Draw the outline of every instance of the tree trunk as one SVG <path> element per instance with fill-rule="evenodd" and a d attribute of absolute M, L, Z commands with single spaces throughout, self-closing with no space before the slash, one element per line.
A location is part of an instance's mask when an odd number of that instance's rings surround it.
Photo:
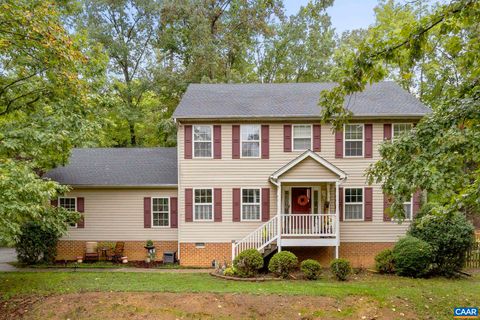
<path fill-rule="evenodd" d="M 136 139 L 135 128 L 135 124 L 133 123 L 129 123 L 130 138 L 130 142 L 131 146 L 136 146 L 137 144 Z"/>

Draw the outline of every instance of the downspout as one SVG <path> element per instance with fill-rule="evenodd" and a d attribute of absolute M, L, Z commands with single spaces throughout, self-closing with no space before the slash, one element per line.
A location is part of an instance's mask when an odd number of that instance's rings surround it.
<path fill-rule="evenodd" d="M 277 188 L 277 236 L 278 234 L 277 246 L 279 253 L 281 250 L 281 225 L 282 221 L 281 216 L 281 183 L 271 176 L 270 177 L 270 182 L 276 186 Z"/>

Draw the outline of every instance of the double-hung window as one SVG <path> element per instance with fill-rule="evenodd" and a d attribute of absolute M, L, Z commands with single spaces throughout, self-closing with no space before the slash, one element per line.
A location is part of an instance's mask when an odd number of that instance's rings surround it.
<path fill-rule="evenodd" d="M 260 155 L 260 125 L 241 125 L 241 139 L 242 157 L 248 158 L 249 157 L 254 158 L 258 158 Z"/>
<path fill-rule="evenodd" d="M 261 213 L 260 204 L 260 189 L 242 189 L 242 203 L 241 207 L 242 213 L 242 220 L 247 221 L 249 220 L 254 221 L 260 221 L 260 211 Z"/>
<path fill-rule="evenodd" d="M 293 125 L 293 137 L 292 141 L 293 145 L 293 150 L 296 151 L 303 151 L 307 149 L 311 149 L 312 147 L 312 126 L 310 125 Z"/>
<path fill-rule="evenodd" d="M 401 135 L 411 130 L 413 126 L 413 124 L 411 123 L 394 123 L 392 127 L 392 138 L 395 139 L 399 137 Z"/>
<path fill-rule="evenodd" d="M 193 133 L 194 155 L 195 158 L 212 158 L 212 126 L 206 125 L 194 125 L 193 128 Z"/>
<path fill-rule="evenodd" d="M 153 223 L 151 224 L 155 227 L 168 227 L 169 225 L 169 198 L 152 198 L 152 217 Z"/>
<path fill-rule="evenodd" d="M 77 199 L 74 197 L 62 197 L 57 200 L 59 200 L 58 203 L 59 207 L 61 207 L 69 211 L 77 211 Z M 70 226 L 73 227 L 77 227 L 77 224 L 75 223 L 71 223 Z"/>
<path fill-rule="evenodd" d="M 213 193 L 212 189 L 195 189 L 194 194 L 194 217 L 196 221 L 213 221 Z"/>
<path fill-rule="evenodd" d="M 363 124 L 346 124 L 344 128 L 344 147 L 345 157 L 363 157 L 364 133 L 364 128 Z"/>
<path fill-rule="evenodd" d="M 404 202 L 403 206 L 405 214 L 405 219 L 407 220 L 411 220 L 412 218 L 412 198 L 410 198 L 409 201 L 405 202 Z"/>
<path fill-rule="evenodd" d="M 345 220 L 363 220 L 363 188 L 345 188 L 344 215 Z"/>

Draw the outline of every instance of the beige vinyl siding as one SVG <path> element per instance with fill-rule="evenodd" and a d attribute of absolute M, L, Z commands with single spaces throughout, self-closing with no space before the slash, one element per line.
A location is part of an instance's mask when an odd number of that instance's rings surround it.
<path fill-rule="evenodd" d="M 181 123 L 178 128 L 179 190 L 179 242 L 227 242 L 241 239 L 261 224 L 261 222 L 232 222 L 232 188 L 251 187 L 270 187 L 270 205 L 271 217 L 276 213 L 276 187 L 268 181 L 270 175 L 302 153 L 302 151 L 283 152 L 283 123 L 273 123 L 261 122 L 270 125 L 270 150 L 269 159 L 232 159 L 232 123 L 222 124 L 222 159 L 184 159 L 184 129 Z M 373 222 L 341 222 L 340 236 L 342 241 L 355 242 L 392 242 L 397 240 L 399 236 L 403 235 L 408 224 L 399 225 L 391 222 L 383 222 L 383 194 L 379 185 L 374 185 L 373 196 Z M 383 122 L 365 121 L 365 123 L 373 123 L 373 158 L 369 159 L 361 158 L 351 158 L 335 159 L 335 142 L 334 135 L 329 125 L 321 125 L 321 150 L 318 154 L 347 173 L 348 178 L 343 187 L 362 187 L 366 185 L 364 173 L 366 168 L 379 158 L 378 146 L 383 140 Z M 192 222 L 186 223 L 184 217 L 184 188 L 202 188 L 200 187 L 222 188 L 223 194 L 223 222 Z"/>
<path fill-rule="evenodd" d="M 302 161 L 279 177 L 282 179 L 303 179 L 307 178 L 314 179 L 338 179 L 337 175 L 322 165 L 315 160 L 311 158 L 307 158 Z"/>
<path fill-rule="evenodd" d="M 155 241 L 166 240 L 176 241 L 178 237 L 178 229 L 162 227 L 144 228 L 144 197 L 177 197 L 177 189 L 75 189 L 66 196 L 79 197 L 84 197 L 85 201 L 85 228 L 70 228 L 67 235 L 62 238 L 64 240 L 93 240 L 106 241 L 151 240 Z"/>

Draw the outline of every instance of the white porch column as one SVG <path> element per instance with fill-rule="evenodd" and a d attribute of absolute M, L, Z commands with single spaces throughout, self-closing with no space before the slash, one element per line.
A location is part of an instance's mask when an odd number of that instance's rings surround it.
<path fill-rule="evenodd" d="M 282 203 L 281 199 L 282 193 L 282 186 L 281 182 L 278 182 L 277 189 L 277 232 L 278 236 L 277 245 L 279 253 L 281 250 L 281 231 L 282 217 L 281 212 L 282 214 Z"/>
<path fill-rule="evenodd" d="M 340 257 L 339 256 L 340 235 L 340 229 L 339 210 L 339 189 L 340 181 L 336 181 L 335 186 L 336 184 L 336 195 L 335 214 L 336 238 L 335 257 L 336 258 Z"/>

